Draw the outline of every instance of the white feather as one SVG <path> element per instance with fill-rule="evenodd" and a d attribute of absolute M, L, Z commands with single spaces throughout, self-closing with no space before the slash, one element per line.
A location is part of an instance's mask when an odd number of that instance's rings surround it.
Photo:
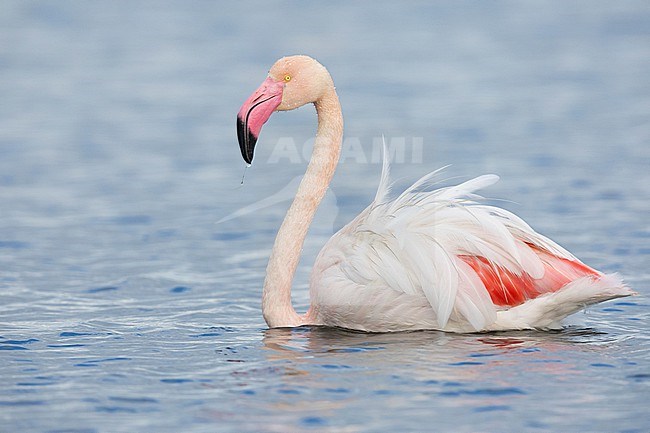
<path fill-rule="evenodd" d="M 385 139 L 382 135 L 383 155 L 382 170 L 379 185 L 375 196 L 374 203 L 379 204 L 384 202 L 388 197 L 390 193 L 391 186 L 389 178 L 390 178 L 390 162 L 388 154 L 388 150 L 386 144 Z"/>

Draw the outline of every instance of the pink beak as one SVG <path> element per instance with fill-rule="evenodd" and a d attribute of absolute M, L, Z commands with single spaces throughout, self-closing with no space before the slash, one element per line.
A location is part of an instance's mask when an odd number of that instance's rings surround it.
<path fill-rule="evenodd" d="M 276 81 L 269 77 L 261 85 L 243 104 L 237 116 L 237 125 L 238 139 L 242 156 L 245 161 L 250 164 L 253 158 L 255 145 L 262 127 L 282 101 L 284 83 Z"/>

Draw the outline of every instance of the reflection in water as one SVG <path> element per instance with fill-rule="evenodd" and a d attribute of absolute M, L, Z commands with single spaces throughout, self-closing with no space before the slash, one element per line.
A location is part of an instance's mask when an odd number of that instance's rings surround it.
<path fill-rule="evenodd" d="M 414 379 L 444 381 L 470 381 L 478 377 L 494 376 L 502 373 L 501 369 L 511 364 L 525 362 L 536 370 L 551 374 L 561 374 L 572 370 L 571 355 L 564 352 L 593 351 L 595 357 L 600 347 L 619 341 L 608 334 L 585 328 L 569 328 L 555 332 L 523 331 L 519 332 L 471 334 L 452 334 L 436 331 L 425 331 L 376 334 L 321 327 L 302 327 L 293 329 L 270 329 L 265 332 L 263 341 L 267 359 L 274 362 L 286 361 L 284 366 L 289 384 L 296 376 L 318 376 L 319 370 L 330 369 L 375 371 L 393 375 L 405 374 Z"/>
<path fill-rule="evenodd" d="M 268 329 L 264 331 L 263 346 L 280 358 L 285 358 L 279 354 L 313 353 L 352 352 L 360 352 L 383 349 L 396 344 L 419 348 L 434 345 L 443 347 L 449 344 L 466 344 L 479 343 L 490 348 L 509 350 L 525 347 L 538 346 L 542 348 L 557 347 L 579 343 L 592 344 L 614 341 L 613 337 L 604 332 L 595 329 L 574 327 L 568 327 L 558 331 L 517 331 L 467 334 L 456 334 L 437 331 L 425 331 L 382 333 L 369 333 L 344 329 L 313 326 L 303 326 L 305 327 Z M 297 359 L 289 356 L 286 358 Z"/>

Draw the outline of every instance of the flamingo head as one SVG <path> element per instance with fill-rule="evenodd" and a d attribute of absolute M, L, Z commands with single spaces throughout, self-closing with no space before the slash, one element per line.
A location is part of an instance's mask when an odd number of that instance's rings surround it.
<path fill-rule="evenodd" d="M 255 145 L 262 127 L 274 111 L 284 111 L 294 109 L 306 104 L 317 102 L 329 87 L 333 85 L 330 75 L 320 63 L 310 57 L 302 55 L 281 58 L 272 66 L 266 79 L 260 86 L 243 104 L 237 116 L 238 139 L 243 159 L 250 165 L 253 158 Z"/>

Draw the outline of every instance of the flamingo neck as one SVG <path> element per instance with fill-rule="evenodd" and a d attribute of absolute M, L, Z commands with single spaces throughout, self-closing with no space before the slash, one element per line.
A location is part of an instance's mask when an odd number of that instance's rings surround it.
<path fill-rule="evenodd" d="M 340 104 L 333 86 L 318 100 L 314 103 L 318 117 L 318 128 L 311 158 L 295 197 L 277 234 L 267 267 L 262 299 L 262 313 L 269 327 L 292 327 L 309 323 L 309 312 L 304 316 L 299 316 L 291 305 L 291 284 L 299 262 L 301 252 L 306 235 L 318 207 L 325 194 L 335 171 L 340 155 L 343 130 L 343 122 Z"/>

